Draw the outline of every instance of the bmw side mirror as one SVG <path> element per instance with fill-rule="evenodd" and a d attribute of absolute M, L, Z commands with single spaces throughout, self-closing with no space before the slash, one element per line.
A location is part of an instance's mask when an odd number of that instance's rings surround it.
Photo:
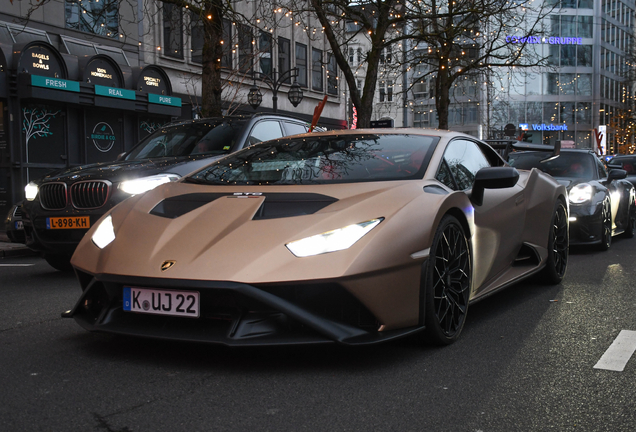
<path fill-rule="evenodd" d="M 118 154 L 116 160 L 119 161 L 123 160 L 126 154 L 126 152 L 125 152 Z"/>
<path fill-rule="evenodd" d="M 480 169 L 476 174 L 470 198 L 475 206 L 481 206 L 483 203 L 483 198 L 485 189 L 500 189 L 513 187 L 517 182 L 519 178 L 519 173 L 514 167 L 488 167 Z"/>

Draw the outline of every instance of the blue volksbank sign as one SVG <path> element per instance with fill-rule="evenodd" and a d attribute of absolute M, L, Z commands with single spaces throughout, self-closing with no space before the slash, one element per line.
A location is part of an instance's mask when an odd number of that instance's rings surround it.
<path fill-rule="evenodd" d="M 567 125 L 563 124 L 556 124 L 558 125 L 552 124 L 532 124 L 532 130 L 537 131 L 568 131 Z M 523 131 L 530 130 L 529 124 L 519 124 L 519 128 Z"/>

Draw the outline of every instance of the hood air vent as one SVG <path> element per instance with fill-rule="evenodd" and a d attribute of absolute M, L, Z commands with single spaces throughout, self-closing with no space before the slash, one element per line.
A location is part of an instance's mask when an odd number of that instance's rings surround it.
<path fill-rule="evenodd" d="M 312 214 L 333 203 L 339 201 L 335 198 L 315 193 L 262 193 L 265 200 L 253 218 L 255 220 L 282 218 Z M 246 198 L 245 194 L 239 196 L 229 193 L 194 193 L 167 198 L 158 204 L 150 211 L 151 215 L 174 219 L 222 197 L 240 198 Z"/>

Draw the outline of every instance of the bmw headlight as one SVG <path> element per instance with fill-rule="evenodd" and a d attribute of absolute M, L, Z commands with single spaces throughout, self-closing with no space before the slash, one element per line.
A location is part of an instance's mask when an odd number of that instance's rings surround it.
<path fill-rule="evenodd" d="M 334 230 L 288 243 L 286 246 L 296 257 L 305 257 L 348 249 L 381 222 L 385 218 L 379 218 L 347 226 L 339 229 Z"/>
<path fill-rule="evenodd" d="M 38 193 L 38 186 L 33 182 L 31 182 L 25 186 L 25 198 L 29 201 L 33 201 L 36 197 Z"/>
<path fill-rule="evenodd" d="M 133 195 L 144 193 L 157 187 L 162 184 L 177 181 L 180 177 L 179 175 L 170 173 L 166 174 L 160 174 L 136 179 L 125 181 L 119 184 L 119 189 L 126 193 Z"/>
<path fill-rule="evenodd" d="M 92 236 L 92 240 L 95 245 L 101 249 L 104 248 L 115 240 L 115 236 L 113 224 L 111 215 L 109 215 L 104 219 L 102 220 Z"/>
<path fill-rule="evenodd" d="M 584 184 L 580 184 L 575 186 L 570 190 L 569 195 L 569 201 L 574 204 L 580 204 L 591 200 L 593 196 L 594 192 L 593 187 L 585 182 Z"/>

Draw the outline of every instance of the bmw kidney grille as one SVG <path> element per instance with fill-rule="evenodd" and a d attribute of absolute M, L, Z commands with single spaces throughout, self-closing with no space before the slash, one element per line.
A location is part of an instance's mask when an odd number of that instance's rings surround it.
<path fill-rule="evenodd" d="M 74 207 L 78 209 L 92 209 L 102 207 L 106 202 L 108 197 L 110 186 L 110 182 L 104 181 L 85 181 L 76 183 L 71 186 L 71 199 Z"/>
<path fill-rule="evenodd" d="M 65 183 L 48 183 L 40 186 L 39 188 L 40 200 L 42 208 L 49 210 L 60 210 L 65 208 L 67 204 L 67 188 Z"/>

